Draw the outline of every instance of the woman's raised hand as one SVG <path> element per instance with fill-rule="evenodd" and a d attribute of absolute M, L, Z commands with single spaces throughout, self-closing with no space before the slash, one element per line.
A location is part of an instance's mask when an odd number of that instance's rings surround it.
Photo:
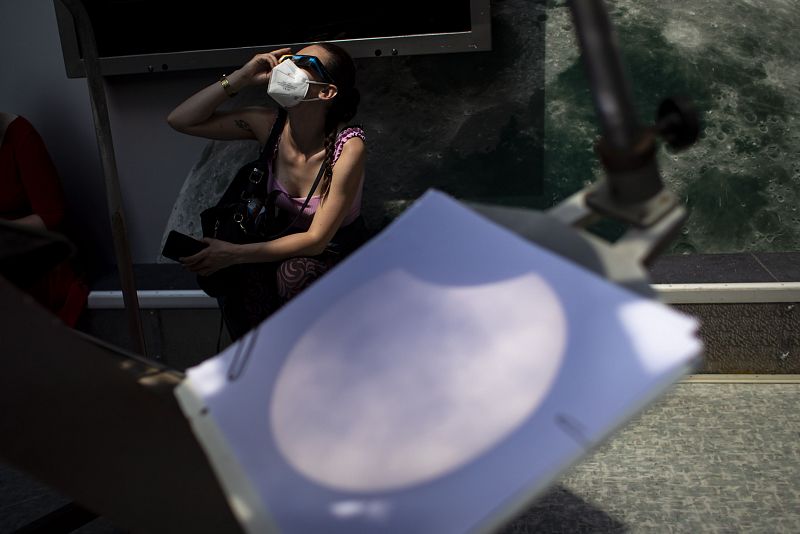
<path fill-rule="evenodd" d="M 265 53 L 255 55 L 252 59 L 239 70 L 243 78 L 248 81 L 247 85 L 259 85 L 266 84 L 269 80 L 270 74 L 272 70 L 278 63 L 280 57 L 291 52 L 291 48 L 282 48 L 277 50 Z"/>

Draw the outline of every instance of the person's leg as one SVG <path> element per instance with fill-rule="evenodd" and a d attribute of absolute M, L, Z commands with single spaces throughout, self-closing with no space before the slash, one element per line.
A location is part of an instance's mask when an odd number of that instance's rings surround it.
<path fill-rule="evenodd" d="M 242 312 L 249 325 L 247 330 L 255 328 L 275 311 L 280 305 L 280 301 L 277 296 L 275 284 L 275 273 L 276 265 L 271 263 L 249 264 L 242 279 L 243 283 L 242 287 L 241 300 Z"/>
<path fill-rule="evenodd" d="M 219 300 L 225 322 L 232 340 L 236 340 L 261 323 L 281 306 L 320 277 L 335 264 L 335 259 L 325 255 L 314 258 L 304 257 L 291 258 L 278 264 L 254 264 L 242 272 L 240 287 Z"/>
<path fill-rule="evenodd" d="M 236 341 L 252 329 L 257 326 L 277 308 L 279 304 L 276 294 L 274 278 L 275 265 L 264 263 L 238 266 L 235 277 L 231 277 L 232 285 L 223 297 L 218 298 L 224 321 L 232 341 Z"/>
<path fill-rule="evenodd" d="M 250 327 L 250 323 L 244 314 L 244 307 L 241 301 L 241 295 L 236 292 L 217 298 L 224 323 L 232 341 L 236 341 L 249 331 Z"/>

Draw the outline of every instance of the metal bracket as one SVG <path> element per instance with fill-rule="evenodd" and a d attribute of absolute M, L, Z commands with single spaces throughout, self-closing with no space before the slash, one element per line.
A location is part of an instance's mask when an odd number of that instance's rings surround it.
<path fill-rule="evenodd" d="M 650 286 L 646 268 L 671 241 L 680 229 L 687 217 L 687 210 L 680 205 L 670 192 L 664 191 L 652 199 L 636 207 L 644 214 L 643 220 L 656 219 L 646 226 L 630 228 L 623 236 L 614 243 L 607 242 L 584 229 L 601 218 L 601 214 L 587 203 L 587 198 L 605 184 L 598 186 L 590 186 L 572 195 L 546 212 L 548 216 L 573 229 L 594 251 L 601 266 L 602 274 L 608 279 L 648 297 L 657 296 Z M 665 204 L 669 201 L 669 208 L 660 210 L 656 217 L 648 205 L 654 203 Z M 569 250 L 563 252 L 566 256 L 571 257 Z"/>

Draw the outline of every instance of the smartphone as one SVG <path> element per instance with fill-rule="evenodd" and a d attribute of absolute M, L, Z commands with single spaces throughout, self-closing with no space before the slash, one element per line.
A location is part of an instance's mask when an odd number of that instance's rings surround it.
<path fill-rule="evenodd" d="M 172 230 L 168 236 L 162 251 L 163 256 L 176 261 L 180 261 L 179 258 L 191 256 L 208 246 L 207 243 L 198 240 L 185 234 Z"/>

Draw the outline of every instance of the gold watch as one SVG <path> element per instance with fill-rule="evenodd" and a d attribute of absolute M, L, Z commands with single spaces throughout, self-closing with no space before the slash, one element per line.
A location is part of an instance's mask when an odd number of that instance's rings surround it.
<path fill-rule="evenodd" d="M 226 74 L 223 74 L 219 81 L 227 95 L 231 98 L 239 94 L 233 90 L 231 85 L 228 79 Z"/>

